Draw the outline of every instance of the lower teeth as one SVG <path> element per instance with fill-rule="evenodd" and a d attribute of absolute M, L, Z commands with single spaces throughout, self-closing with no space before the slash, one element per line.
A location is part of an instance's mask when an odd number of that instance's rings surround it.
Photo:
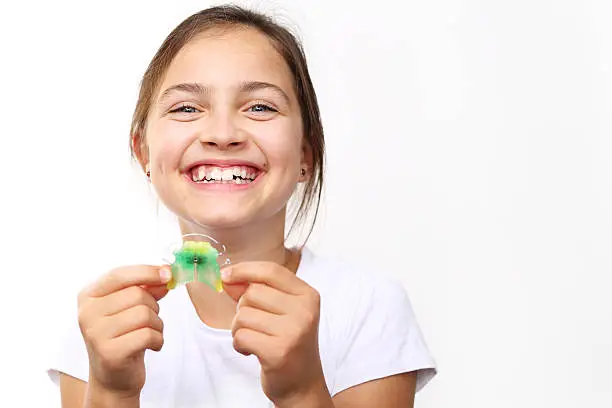
<path fill-rule="evenodd" d="M 199 183 L 214 184 L 214 183 L 221 184 L 248 184 L 252 182 L 252 180 L 238 179 L 234 180 L 204 180 L 197 182 Z"/>

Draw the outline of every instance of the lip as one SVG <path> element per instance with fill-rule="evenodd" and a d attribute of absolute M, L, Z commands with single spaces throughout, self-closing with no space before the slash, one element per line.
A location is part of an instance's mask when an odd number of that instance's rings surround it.
<path fill-rule="evenodd" d="M 203 165 L 216 166 L 222 168 L 241 166 L 246 166 L 251 167 L 257 169 L 260 173 L 264 171 L 262 166 L 250 161 L 235 159 L 208 159 L 204 160 L 201 160 L 191 163 L 184 168 L 182 172 L 188 174 L 192 171 L 195 167 Z"/>

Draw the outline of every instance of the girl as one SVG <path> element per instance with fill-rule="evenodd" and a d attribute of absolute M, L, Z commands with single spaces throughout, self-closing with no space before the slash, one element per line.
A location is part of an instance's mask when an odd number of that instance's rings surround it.
<path fill-rule="evenodd" d="M 286 203 L 297 189 L 300 201 L 297 219 L 303 219 L 311 208 L 318 209 L 323 177 L 324 140 L 318 105 L 301 46 L 289 32 L 266 17 L 232 5 L 206 9 L 186 19 L 165 40 L 144 74 L 130 134 L 132 151 L 164 204 L 177 215 L 182 233 L 200 233 L 212 236 L 227 247 L 233 264 L 223 270 L 224 293 L 219 294 L 200 283 L 190 283 L 168 292 L 165 286 L 171 276 L 167 266 L 128 265 L 109 272 L 79 294 L 79 330 L 75 327 L 50 374 L 60 385 L 63 407 L 306 407 L 413 407 L 414 393 L 434 375 L 434 364 L 421 335 L 406 294 L 398 283 L 345 264 L 316 256 L 304 247 L 290 249 L 285 246 Z"/>

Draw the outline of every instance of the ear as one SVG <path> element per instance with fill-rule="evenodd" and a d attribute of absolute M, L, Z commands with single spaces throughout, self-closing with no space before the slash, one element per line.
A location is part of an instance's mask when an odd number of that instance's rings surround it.
<path fill-rule="evenodd" d="M 302 146 L 300 165 L 300 170 L 299 181 L 302 182 L 306 181 L 310 179 L 313 172 L 313 161 L 312 150 L 306 140 L 305 140 Z"/>
<path fill-rule="evenodd" d="M 141 166 L 142 170 L 146 172 L 149 165 L 149 154 L 148 147 L 145 140 L 144 135 L 141 131 L 133 132 L 131 139 L 132 149 L 136 158 Z"/>

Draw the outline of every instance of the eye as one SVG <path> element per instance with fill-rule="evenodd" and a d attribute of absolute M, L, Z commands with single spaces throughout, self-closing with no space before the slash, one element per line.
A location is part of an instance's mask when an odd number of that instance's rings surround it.
<path fill-rule="evenodd" d="M 176 112 L 183 113 L 195 113 L 199 112 L 199 110 L 193 106 L 185 104 L 186 105 L 182 105 L 179 107 L 170 111 L 170 113 L 178 113 Z"/>
<path fill-rule="evenodd" d="M 250 112 L 258 113 L 271 112 L 278 112 L 277 110 L 270 106 L 265 104 L 255 104 L 248 108 L 249 113 Z"/>

